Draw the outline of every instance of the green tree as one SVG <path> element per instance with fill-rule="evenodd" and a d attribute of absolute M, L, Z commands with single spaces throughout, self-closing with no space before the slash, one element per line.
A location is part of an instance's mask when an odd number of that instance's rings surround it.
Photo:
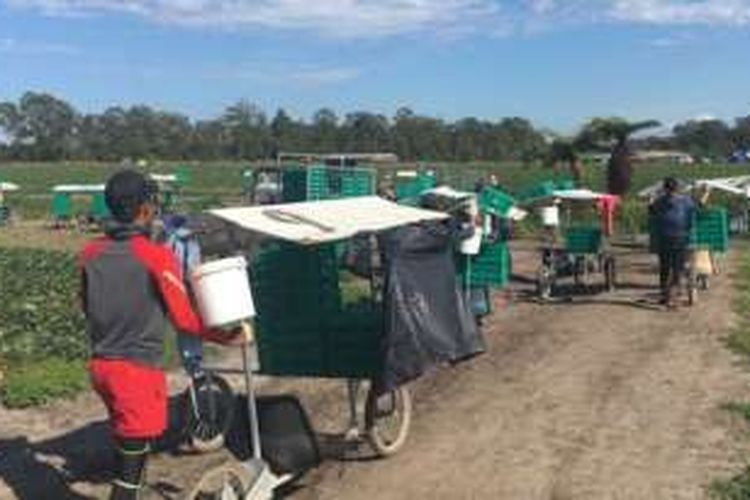
<path fill-rule="evenodd" d="M 699 157 L 717 158 L 724 159 L 732 152 L 732 134 L 728 125 L 720 120 L 692 120 L 675 126 L 673 132 L 677 147 Z"/>
<path fill-rule="evenodd" d="M 316 152 L 326 152 L 335 151 L 340 149 L 340 134 L 338 122 L 338 118 L 334 111 L 328 108 L 322 108 L 313 114 L 310 135 L 311 139 L 311 148 Z"/>
<path fill-rule="evenodd" d="M 21 98 L 17 105 L 8 102 L 0 104 L 0 124 L 9 138 L 13 149 L 22 157 L 35 160 L 50 160 L 71 158 L 75 144 L 75 136 L 79 117 L 73 108 L 66 102 L 48 94 L 43 93 L 27 92 Z"/>
<path fill-rule="evenodd" d="M 271 156 L 273 152 L 273 147 L 268 127 L 266 115 L 259 107 L 245 100 L 241 101 L 227 108 L 221 119 L 223 125 L 227 133 L 229 140 L 228 152 L 233 159 L 257 159 Z"/>

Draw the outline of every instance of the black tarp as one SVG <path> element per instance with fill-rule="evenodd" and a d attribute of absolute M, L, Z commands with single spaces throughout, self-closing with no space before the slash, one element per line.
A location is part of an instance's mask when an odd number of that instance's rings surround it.
<path fill-rule="evenodd" d="M 484 341 L 467 304 L 455 269 L 454 252 L 456 240 L 462 236 L 455 221 L 425 223 L 398 228 L 382 234 L 379 242 L 385 258 L 384 323 L 384 367 L 380 389 L 386 391 L 417 378 L 432 366 L 441 363 L 455 363 L 482 353 L 485 349 Z"/>

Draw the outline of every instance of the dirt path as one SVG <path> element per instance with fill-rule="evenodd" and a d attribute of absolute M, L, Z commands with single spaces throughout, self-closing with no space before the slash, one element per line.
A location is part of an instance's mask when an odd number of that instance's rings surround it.
<path fill-rule="evenodd" d="M 733 470 L 730 462 L 740 458 L 729 417 L 718 406 L 747 395 L 747 376 L 733 365 L 734 360 L 721 343 L 730 323 L 728 279 L 722 278 L 695 310 L 671 313 L 653 309 L 641 300 L 654 275 L 642 273 L 649 267 L 648 257 L 629 262 L 634 270 L 627 275 L 629 289 L 609 297 L 599 297 L 555 305 L 519 304 L 495 319 L 492 329 L 490 353 L 472 364 L 450 372 L 444 372 L 416 386 L 416 422 L 407 449 L 397 457 L 373 463 L 353 463 L 325 468 L 297 498 L 350 499 L 457 499 L 703 499 L 706 483 Z"/>
<path fill-rule="evenodd" d="M 489 353 L 463 366 L 437 371 L 414 385 L 416 419 L 405 451 L 391 459 L 376 461 L 330 461 L 302 481 L 294 499 L 558 499 L 704 499 L 706 486 L 711 480 L 735 472 L 744 451 L 738 441 L 736 424 L 720 405 L 744 398 L 750 380 L 721 342 L 731 323 L 729 281 L 724 275 L 694 309 L 671 313 L 654 308 L 651 301 L 653 273 L 650 257 L 628 257 L 625 289 L 614 294 L 577 298 L 570 302 L 542 305 L 523 299 L 494 316 L 488 326 Z M 77 401 L 34 412 L 0 412 L 0 498 L 91 498 L 106 491 L 92 472 L 103 468 L 107 429 L 98 422 L 104 415 L 94 398 L 85 395 Z M 341 430 L 344 419 L 343 392 L 339 384 L 290 381 L 267 387 L 271 393 L 290 389 L 301 396 L 319 431 Z M 222 461 L 222 456 L 182 458 L 163 456 L 156 460 L 149 477 L 163 499 L 179 497 L 179 486 L 194 478 L 210 464 Z M 517 253 L 515 259 L 521 273 L 529 275 L 536 261 L 531 254 Z M 519 285 L 521 296 L 531 285 Z"/>

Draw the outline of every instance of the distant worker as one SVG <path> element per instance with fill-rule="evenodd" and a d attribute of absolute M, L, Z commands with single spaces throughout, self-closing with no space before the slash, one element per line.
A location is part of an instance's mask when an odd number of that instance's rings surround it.
<path fill-rule="evenodd" d="M 684 268 L 690 235 L 697 206 L 691 197 L 679 193 L 679 184 L 675 178 L 669 177 L 663 181 L 663 192 L 651 205 L 649 209 L 659 258 L 659 279 L 662 303 L 670 307 L 674 307 L 674 296 L 681 284 L 681 278 Z"/>
<path fill-rule="evenodd" d="M 92 353 L 89 368 L 93 387 L 106 405 L 115 442 L 118 448 L 118 469 L 110 498 L 116 500 L 139 499 L 150 442 L 162 435 L 167 425 L 167 388 L 162 363 L 167 317 L 179 332 L 225 343 L 238 343 L 246 338 L 238 331 L 224 333 L 207 330 L 193 308 L 184 284 L 180 267 L 168 247 L 153 243 L 149 238 L 157 209 L 156 185 L 134 170 L 123 170 L 113 175 L 106 184 L 105 199 L 113 219 L 104 236 L 87 244 L 80 257 L 82 284 L 81 296 Z"/>

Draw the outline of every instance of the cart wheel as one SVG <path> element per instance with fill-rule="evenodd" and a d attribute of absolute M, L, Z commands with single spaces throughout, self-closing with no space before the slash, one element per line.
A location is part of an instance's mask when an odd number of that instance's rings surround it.
<path fill-rule="evenodd" d="M 185 498 L 188 500 L 239 500 L 244 499 L 250 485 L 249 472 L 240 464 L 230 462 L 213 468 L 203 474 L 196 485 Z"/>
<path fill-rule="evenodd" d="M 552 274 L 547 266 L 542 266 L 538 272 L 537 279 L 537 292 L 540 299 L 545 300 L 550 300 L 552 293 Z"/>
<path fill-rule="evenodd" d="M 604 265 L 605 283 L 607 291 L 614 291 L 616 287 L 616 262 L 614 257 L 610 256 L 605 259 Z"/>
<path fill-rule="evenodd" d="M 225 379 L 219 376 L 202 374 L 193 378 L 192 389 L 188 388 L 183 395 L 186 414 L 186 424 L 185 433 L 193 450 L 201 453 L 215 451 L 223 447 L 225 438 L 231 427 L 235 411 L 234 393 Z"/>
<path fill-rule="evenodd" d="M 386 457 L 395 454 L 402 448 L 406 441 L 411 423 L 412 405 L 410 393 L 407 388 L 403 386 L 385 394 L 377 395 L 372 385 L 367 397 L 365 409 L 365 421 L 366 431 L 369 443 L 380 457 Z"/>
<path fill-rule="evenodd" d="M 688 273 L 687 280 L 687 295 L 688 305 L 692 306 L 696 303 L 697 299 L 697 286 L 696 279 L 695 275 L 692 270 Z"/>
<path fill-rule="evenodd" d="M 575 285 L 579 287 L 585 283 L 586 268 L 587 264 L 585 257 L 581 256 L 576 256 L 574 263 L 574 281 Z"/>
<path fill-rule="evenodd" d="M 707 291 L 709 288 L 709 276 L 702 274 L 698 276 L 698 285 L 701 291 Z"/>

